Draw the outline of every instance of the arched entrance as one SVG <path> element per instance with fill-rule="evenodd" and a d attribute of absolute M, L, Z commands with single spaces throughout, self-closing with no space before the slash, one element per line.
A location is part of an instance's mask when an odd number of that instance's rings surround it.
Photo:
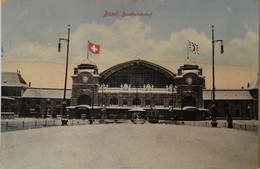
<path fill-rule="evenodd" d="M 198 116 L 201 116 L 201 112 L 196 108 L 196 99 L 194 97 L 190 96 L 185 96 L 187 97 L 184 97 L 182 101 L 183 109 L 183 119 L 186 120 L 190 121 L 191 120 L 197 120 L 201 117 Z"/>
<path fill-rule="evenodd" d="M 183 107 L 187 106 L 191 106 L 196 107 L 196 99 L 194 97 L 190 96 L 185 96 L 187 97 L 184 97 L 182 101 L 183 103 L 182 102 Z"/>
<path fill-rule="evenodd" d="M 90 112 L 91 113 L 92 112 L 88 109 L 83 107 L 81 107 L 77 109 L 77 118 L 90 118 L 91 116 Z M 78 98 L 78 105 L 87 105 L 91 106 L 91 97 L 87 95 L 84 94 L 82 95 Z"/>
<path fill-rule="evenodd" d="M 87 95 L 81 95 L 78 99 L 78 105 L 91 105 L 91 97 Z"/>

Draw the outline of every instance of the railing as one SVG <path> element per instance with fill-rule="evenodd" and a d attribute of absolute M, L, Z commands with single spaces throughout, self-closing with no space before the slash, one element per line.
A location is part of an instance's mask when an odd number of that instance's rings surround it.
<path fill-rule="evenodd" d="M 172 88 L 168 87 L 164 88 L 158 88 L 150 87 L 152 88 L 143 87 L 139 88 L 131 87 L 126 88 L 122 87 L 121 88 L 109 87 L 104 87 L 102 90 L 102 87 L 99 87 L 98 91 L 99 93 L 104 92 L 104 93 L 117 92 L 134 93 L 138 91 L 140 93 L 152 92 L 153 93 L 166 93 L 168 94 L 174 92 L 172 93 L 176 93 L 176 90 L 172 91 Z"/>
<path fill-rule="evenodd" d="M 256 124 L 252 124 L 238 123 L 234 122 L 233 125 L 233 129 L 249 131 L 256 132 L 258 132 L 258 125 Z M 211 121 L 185 121 L 184 124 L 190 126 L 207 127 L 212 127 L 211 125 Z M 218 128 L 228 128 L 228 123 L 226 122 L 220 122 L 218 121 L 217 129 Z"/>
<path fill-rule="evenodd" d="M 36 120 L 25 121 L 21 120 L 15 121 L 16 120 L 1 121 L 1 132 L 6 132 L 10 131 L 23 130 L 33 129 L 40 128 L 56 126 L 61 126 L 61 123 L 62 124 L 60 119 L 38 119 Z M 238 123 L 234 122 L 233 125 L 233 129 L 242 130 L 247 131 L 258 132 L 258 125 L 256 124 L 252 124 Z M 119 123 L 124 123 L 131 120 L 129 119 L 94 119 L 94 124 L 98 124 Z M 207 127 L 211 128 L 211 121 L 184 121 L 184 125 L 191 126 L 203 127 Z M 67 126 L 85 125 L 89 125 L 90 121 L 87 119 L 70 119 L 67 124 L 69 125 Z M 170 120 L 166 121 L 167 120 L 159 120 L 159 123 L 174 124 L 182 124 L 182 121 L 174 122 Z M 228 128 L 228 123 L 226 122 L 222 122 L 218 121 L 217 129 L 218 128 Z"/>
<path fill-rule="evenodd" d="M 30 121 L 1 121 L 1 132 L 13 131 L 20 130 L 24 130 L 40 128 L 56 126 L 61 126 L 61 120 L 57 119 L 38 119 L 40 120 Z M 88 120 L 84 120 L 78 119 L 80 120 L 74 119 L 73 120 L 69 120 L 68 123 L 69 126 L 78 125 L 84 125 L 89 124 L 89 122 Z"/>

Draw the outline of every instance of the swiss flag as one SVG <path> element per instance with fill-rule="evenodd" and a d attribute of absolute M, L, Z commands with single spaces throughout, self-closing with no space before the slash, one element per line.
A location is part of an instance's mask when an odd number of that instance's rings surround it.
<path fill-rule="evenodd" d="M 89 45 L 89 51 L 93 53 L 94 54 L 99 54 L 100 52 L 100 45 L 95 44 L 88 41 Z"/>

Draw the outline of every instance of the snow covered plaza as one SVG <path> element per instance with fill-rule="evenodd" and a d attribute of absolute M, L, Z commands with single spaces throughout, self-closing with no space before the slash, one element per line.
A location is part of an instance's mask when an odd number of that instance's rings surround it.
<path fill-rule="evenodd" d="M 195 127 L 183 125 L 154 124 L 148 123 L 136 125 L 127 120 L 125 123 L 117 124 L 98 124 L 78 126 L 62 126 L 28 130 L 5 132 L 2 133 L 1 154 L 1 168 L 6 169 L 19 169 L 23 168 L 30 169 L 57 169 L 62 168 L 71 169 L 94 168 L 157 168 L 196 169 L 248 169 L 255 168 L 257 163 L 257 133 L 253 132 L 222 128 L 217 128 Z"/>

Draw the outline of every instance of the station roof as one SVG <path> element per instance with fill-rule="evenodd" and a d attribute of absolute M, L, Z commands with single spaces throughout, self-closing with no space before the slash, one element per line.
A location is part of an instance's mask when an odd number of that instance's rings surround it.
<path fill-rule="evenodd" d="M 44 98 L 49 99 L 47 98 L 52 99 L 63 99 L 64 94 L 64 90 L 62 89 L 55 89 L 39 88 L 28 88 L 23 95 L 22 98 Z M 66 99 L 70 99 L 71 97 L 71 90 L 69 89 L 70 90 L 66 90 Z"/>
<path fill-rule="evenodd" d="M 252 100 L 253 98 L 249 91 L 250 90 L 242 89 L 235 90 L 229 89 L 230 90 L 226 89 L 228 90 L 215 90 L 215 100 Z M 203 93 L 203 100 L 212 100 L 212 90 L 204 90 Z"/>
<path fill-rule="evenodd" d="M 19 72 L 2 72 L 2 79 L 1 83 L 2 87 L 23 87 L 27 88 L 29 87 L 25 81 L 22 77 Z"/>

